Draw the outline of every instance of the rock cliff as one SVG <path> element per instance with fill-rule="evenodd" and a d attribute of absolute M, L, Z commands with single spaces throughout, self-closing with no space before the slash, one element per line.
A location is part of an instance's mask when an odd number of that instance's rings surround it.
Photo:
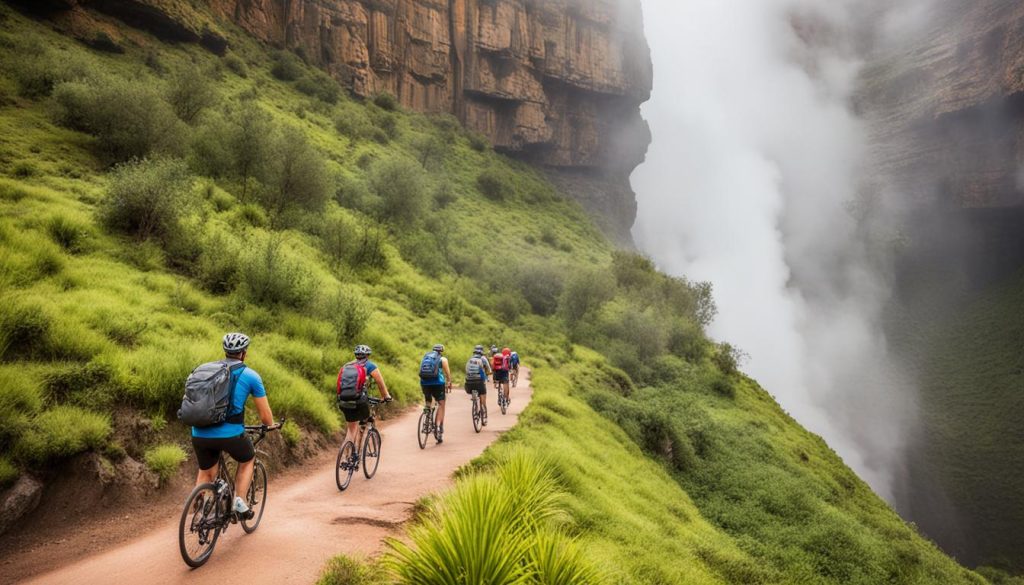
<path fill-rule="evenodd" d="M 469 128 L 487 136 L 495 147 L 552 169 L 557 178 L 620 239 L 627 241 L 636 211 L 627 176 L 644 158 L 650 135 L 637 107 L 649 97 L 652 80 L 649 50 L 643 35 L 640 0 L 211 0 L 212 10 L 267 43 L 298 51 L 362 96 L 389 91 L 411 110 L 454 113 Z"/>

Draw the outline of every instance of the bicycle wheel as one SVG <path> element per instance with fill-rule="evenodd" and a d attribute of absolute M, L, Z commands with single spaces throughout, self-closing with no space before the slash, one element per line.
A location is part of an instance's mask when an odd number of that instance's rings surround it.
<path fill-rule="evenodd" d="M 215 485 L 211 483 L 203 483 L 194 489 L 185 503 L 179 525 L 179 547 L 182 557 L 186 564 L 193 568 L 198 568 L 206 562 L 212 553 L 217 540 L 221 531 L 221 526 L 218 520 Z"/>
<path fill-rule="evenodd" d="M 517 384 L 518 375 L 517 371 L 513 371 L 513 372 L 510 377 L 511 379 L 511 388 L 515 388 Z"/>
<path fill-rule="evenodd" d="M 379 463 L 381 451 L 381 436 L 379 432 L 376 428 L 370 428 L 366 434 L 363 445 L 362 454 L 362 458 L 363 472 L 366 479 L 371 479 L 375 474 Z"/>
<path fill-rule="evenodd" d="M 339 491 L 343 491 L 348 487 L 357 465 L 354 461 L 356 452 L 354 443 L 351 441 L 346 441 L 339 451 L 336 466 L 336 481 Z"/>
<path fill-rule="evenodd" d="M 503 392 L 499 396 L 499 405 L 502 415 L 505 415 L 507 412 L 508 400 L 505 396 Z"/>
<path fill-rule="evenodd" d="M 428 437 L 431 431 L 430 424 L 431 422 L 432 412 L 429 408 L 424 410 L 419 419 L 417 437 L 420 449 L 425 449 Z"/>
<path fill-rule="evenodd" d="M 254 513 L 253 517 L 247 520 L 241 520 L 242 529 L 247 533 L 251 533 L 255 531 L 259 525 L 265 508 L 265 504 L 267 496 L 267 485 L 268 481 L 266 469 L 261 461 L 256 460 L 253 475 L 246 497 L 247 504 Z"/>
<path fill-rule="evenodd" d="M 472 399 L 472 419 L 475 432 L 479 433 L 482 426 L 482 414 L 478 398 L 475 393 Z"/>

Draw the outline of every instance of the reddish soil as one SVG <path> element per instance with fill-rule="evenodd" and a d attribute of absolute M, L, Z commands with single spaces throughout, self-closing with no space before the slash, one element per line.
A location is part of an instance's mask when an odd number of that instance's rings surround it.
<path fill-rule="evenodd" d="M 419 450 L 415 429 L 421 409 L 414 409 L 381 424 L 382 454 L 379 469 L 371 481 L 357 473 L 345 493 L 337 490 L 334 477 L 336 451 L 328 448 L 310 462 L 282 474 L 271 471 L 266 511 L 258 530 L 249 536 L 234 524 L 222 535 L 210 560 L 202 567 L 193 571 L 183 563 L 178 549 L 177 534 L 181 506 L 189 486 L 177 486 L 180 493 L 159 498 L 151 510 L 141 513 L 111 514 L 64 529 L 39 529 L 48 538 L 27 538 L 28 546 L 0 549 L 0 582 L 57 583 L 231 583 L 243 580 L 250 583 L 314 583 L 326 561 L 340 552 L 373 555 L 383 550 L 383 538 L 400 534 L 401 525 L 411 518 L 417 499 L 452 486 L 452 473 L 478 455 L 503 432 L 512 427 L 531 397 L 528 371 L 523 371 L 507 416 L 500 415 L 493 392 L 488 396 L 489 424 L 478 434 L 472 429 L 469 397 L 458 387 L 449 396 L 443 445 L 436 445 L 431 437 L 425 450 Z"/>

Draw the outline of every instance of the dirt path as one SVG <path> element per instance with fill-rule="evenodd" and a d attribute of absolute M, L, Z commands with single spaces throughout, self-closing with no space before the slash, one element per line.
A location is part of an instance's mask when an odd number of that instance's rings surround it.
<path fill-rule="evenodd" d="M 431 437 L 425 450 L 418 449 L 415 426 L 421 410 L 413 409 L 382 427 L 382 455 L 378 472 L 371 481 L 357 473 L 346 492 L 337 491 L 333 474 L 336 452 L 324 452 L 305 475 L 269 479 L 267 508 L 258 531 L 246 536 L 237 524 L 222 535 L 209 562 L 200 569 L 190 570 L 180 558 L 177 541 L 178 513 L 152 531 L 143 532 L 127 542 L 23 582 L 43 584 L 74 583 L 156 584 L 160 583 L 219 584 L 238 582 L 313 584 L 327 560 L 340 552 L 370 554 L 382 551 L 384 537 L 399 534 L 400 525 L 409 519 L 415 502 L 424 495 L 451 486 L 453 471 L 477 456 L 504 431 L 512 427 L 532 395 L 526 370 L 522 372 L 508 415 L 502 417 L 492 394 L 488 396 L 489 422 L 478 435 L 472 429 L 469 397 L 458 387 L 449 396 L 444 443 L 436 446 Z M 124 529 L 139 529 L 131 524 Z"/>

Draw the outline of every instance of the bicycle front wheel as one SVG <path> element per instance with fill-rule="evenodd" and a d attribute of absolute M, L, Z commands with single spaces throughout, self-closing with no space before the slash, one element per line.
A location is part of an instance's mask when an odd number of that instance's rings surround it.
<path fill-rule="evenodd" d="M 267 486 L 268 482 L 267 473 L 265 467 L 261 461 L 256 460 L 252 479 L 246 497 L 246 502 L 254 514 L 252 518 L 241 521 L 242 528 L 247 533 L 251 533 L 255 531 L 259 525 L 264 511 L 267 494 Z"/>
<path fill-rule="evenodd" d="M 429 410 L 425 409 L 419 418 L 418 427 L 417 438 L 420 449 L 425 449 L 427 443 L 427 439 L 431 431 L 430 427 L 432 412 Z"/>
<path fill-rule="evenodd" d="M 339 491 L 343 491 L 349 486 L 353 474 L 358 464 L 355 458 L 355 444 L 351 441 L 346 441 L 339 451 L 336 464 L 336 483 Z"/>
<path fill-rule="evenodd" d="M 187 565 L 193 568 L 197 568 L 203 565 L 211 555 L 221 531 L 221 526 L 218 518 L 215 485 L 211 483 L 203 483 L 195 488 L 186 501 L 179 524 L 179 548 L 183 559 Z"/>
<path fill-rule="evenodd" d="M 380 461 L 381 437 L 379 431 L 375 428 L 370 428 L 365 436 L 362 452 L 363 473 L 366 479 L 371 479 L 375 474 Z"/>
<path fill-rule="evenodd" d="M 507 414 L 508 400 L 502 392 L 499 396 L 499 404 L 502 415 Z"/>

